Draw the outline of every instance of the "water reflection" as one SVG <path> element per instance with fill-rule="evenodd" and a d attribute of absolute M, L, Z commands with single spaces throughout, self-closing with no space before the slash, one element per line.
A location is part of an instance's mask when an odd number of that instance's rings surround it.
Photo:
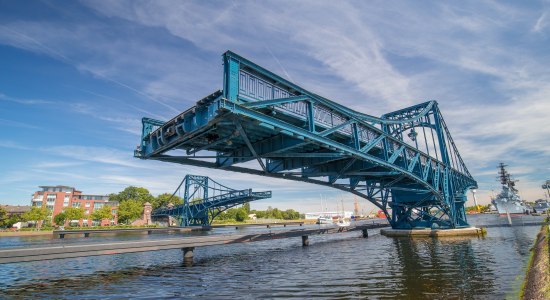
<path fill-rule="evenodd" d="M 431 238 L 412 239 L 408 238 L 394 238 L 393 243 L 398 264 L 402 276 L 397 277 L 400 281 L 399 286 L 401 290 L 398 295 L 420 295 L 428 297 L 436 296 L 441 297 L 454 295 L 462 298 L 472 296 L 472 291 L 481 291 L 485 294 L 491 294 L 494 290 L 493 280 L 496 276 L 491 269 L 485 264 L 491 260 L 491 255 L 478 249 L 474 250 L 472 244 L 475 240 L 482 239 L 477 237 L 446 237 L 437 239 Z"/>

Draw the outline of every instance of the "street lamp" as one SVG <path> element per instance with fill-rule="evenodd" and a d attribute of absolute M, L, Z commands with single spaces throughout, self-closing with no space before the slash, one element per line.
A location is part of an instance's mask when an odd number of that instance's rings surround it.
<path fill-rule="evenodd" d="M 479 212 L 479 207 L 477 203 L 476 195 L 475 195 L 477 191 L 476 189 L 472 189 L 471 191 L 472 191 L 473 198 L 476 209 L 476 210 L 479 214 L 480 210 Z"/>

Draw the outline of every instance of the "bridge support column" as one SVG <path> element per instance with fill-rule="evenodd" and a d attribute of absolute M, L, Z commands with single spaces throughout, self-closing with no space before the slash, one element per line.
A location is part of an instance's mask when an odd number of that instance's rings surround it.
<path fill-rule="evenodd" d="M 363 229 L 362 232 L 363 239 L 364 238 L 368 238 L 368 230 L 367 229 Z"/>
<path fill-rule="evenodd" d="M 304 247 L 309 246 L 309 240 L 308 236 L 302 236 L 302 246 Z"/>
<path fill-rule="evenodd" d="M 184 263 L 194 262 L 193 261 L 193 255 L 194 247 L 185 247 L 187 248 L 182 248 L 183 253 L 183 257 Z"/>
<path fill-rule="evenodd" d="M 65 234 L 59 234 L 59 238 L 62 239 L 65 237 Z"/>
<path fill-rule="evenodd" d="M 89 237 L 90 233 L 84 233 L 84 237 L 87 238 Z"/>

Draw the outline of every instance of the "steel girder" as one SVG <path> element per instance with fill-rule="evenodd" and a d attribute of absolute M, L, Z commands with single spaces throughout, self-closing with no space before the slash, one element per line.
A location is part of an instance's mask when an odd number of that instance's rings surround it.
<path fill-rule="evenodd" d="M 171 216 L 177 219 L 180 226 L 206 226 L 210 225 L 214 218 L 224 211 L 232 207 L 252 201 L 257 200 L 271 198 L 271 191 L 257 192 L 252 192 L 252 189 L 238 190 L 232 189 L 220 184 L 208 177 L 195 175 L 186 175 L 172 196 L 173 197 L 180 189 L 184 184 L 184 189 L 183 204 L 170 207 L 162 207 L 157 209 L 152 212 L 152 217 L 160 217 Z"/>
<path fill-rule="evenodd" d="M 468 225 L 464 209 L 467 190 L 477 186 L 461 157 L 445 123 L 436 101 L 430 101 L 383 115 L 379 118 L 360 113 L 308 91 L 231 52 L 225 52 L 224 57 L 224 90 L 216 92 L 198 101 L 196 105 L 167 122 L 145 119 L 142 140 L 135 153 L 135 157 L 206 167 L 319 184 L 350 192 L 369 200 L 384 212 L 394 228 L 435 227 L 454 228 Z"/>

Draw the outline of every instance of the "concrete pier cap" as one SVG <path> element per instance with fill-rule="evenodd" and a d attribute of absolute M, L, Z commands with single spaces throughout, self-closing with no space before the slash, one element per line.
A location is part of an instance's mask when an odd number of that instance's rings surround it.
<path fill-rule="evenodd" d="M 475 227 L 467 227 L 465 228 L 443 229 L 432 229 L 428 228 L 414 229 L 381 229 L 381 234 L 388 237 L 434 237 L 457 236 L 477 236 L 486 234 L 486 229 L 482 227 L 481 228 Z"/>

